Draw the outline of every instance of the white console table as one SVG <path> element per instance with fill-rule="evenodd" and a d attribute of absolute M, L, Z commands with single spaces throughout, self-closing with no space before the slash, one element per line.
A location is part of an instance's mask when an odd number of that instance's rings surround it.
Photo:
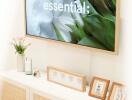
<path fill-rule="evenodd" d="M 40 78 L 36 78 L 31 75 L 25 75 L 25 73 L 24 72 L 10 71 L 0 71 L 0 94 L 1 98 L 0 100 L 98 100 L 98 99 L 88 96 L 88 89 L 89 91 L 88 87 L 86 92 L 79 92 L 69 88 L 67 88 L 63 86 L 49 82 L 46 78 L 46 75 L 42 74 Z"/>

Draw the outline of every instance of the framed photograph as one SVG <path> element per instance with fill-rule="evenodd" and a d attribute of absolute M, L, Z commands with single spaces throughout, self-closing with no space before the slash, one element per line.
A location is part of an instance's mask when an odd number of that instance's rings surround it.
<path fill-rule="evenodd" d="M 48 81 L 62 85 L 66 87 L 74 89 L 82 92 L 86 91 L 86 77 L 82 75 L 75 73 L 74 73 L 60 69 L 53 67 L 47 67 L 47 79 Z"/>
<path fill-rule="evenodd" d="M 91 83 L 89 93 L 90 96 L 101 99 L 101 100 L 105 100 L 107 92 L 109 86 L 110 80 L 104 79 L 98 77 L 94 77 Z"/>
<path fill-rule="evenodd" d="M 25 0 L 26 24 L 26 35 L 35 37 L 39 37 L 43 39 L 47 39 L 59 41 L 66 43 L 76 44 L 79 45 L 92 48 L 99 50 L 108 51 L 113 53 L 117 52 L 118 44 L 119 24 L 119 15 L 120 17 L 119 10 L 119 1 L 121 0 Z"/>
<path fill-rule="evenodd" d="M 110 92 L 108 98 L 108 100 L 127 100 L 125 99 L 126 95 L 125 90 L 125 86 L 124 85 L 119 83 L 113 82 Z"/>

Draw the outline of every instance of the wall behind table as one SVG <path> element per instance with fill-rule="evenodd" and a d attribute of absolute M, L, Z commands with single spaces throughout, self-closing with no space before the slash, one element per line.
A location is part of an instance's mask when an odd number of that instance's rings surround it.
<path fill-rule="evenodd" d="M 32 43 L 32 46 L 28 49 L 27 56 L 33 57 L 32 58 L 34 67 L 40 67 L 45 70 L 45 66 L 50 65 L 62 66 L 73 71 L 86 74 L 87 75 L 91 74 L 92 75 L 98 75 L 104 77 L 112 79 L 110 80 L 122 81 L 122 76 L 121 78 L 122 72 L 122 67 L 121 60 L 122 56 L 121 51 L 118 56 L 116 55 L 111 55 L 97 52 L 97 53 L 89 51 L 88 49 L 78 48 L 73 47 L 70 45 L 57 44 L 32 38 L 28 38 L 28 41 Z M 24 16 L 24 0 L 4 0 L 0 1 L 0 12 L 2 12 L 0 18 L 0 45 L 0 51 L 2 55 L 1 57 L 0 55 L 0 67 L 3 68 L 15 68 L 16 66 L 16 56 L 14 53 L 14 51 L 9 42 L 11 41 L 14 36 L 15 38 L 19 34 L 23 35 L 25 32 L 24 27 L 25 29 Z M 121 46 L 120 49 L 122 49 Z"/>

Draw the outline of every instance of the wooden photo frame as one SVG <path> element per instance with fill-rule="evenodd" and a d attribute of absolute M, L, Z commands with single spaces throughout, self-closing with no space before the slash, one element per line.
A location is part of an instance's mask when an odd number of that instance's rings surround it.
<path fill-rule="evenodd" d="M 86 90 L 86 77 L 83 75 L 79 75 L 81 74 L 74 73 L 61 69 L 53 67 L 47 67 L 47 80 L 51 82 L 56 83 L 60 85 L 62 85 L 69 88 L 74 89 L 81 92 L 85 92 Z"/>
<path fill-rule="evenodd" d="M 93 79 L 90 85 L 89 96 L 90 96 L 103 100 L 105 100 L 107 92 L 109 86 L 110 80 L 105 79 L 97 77 L 93 77 Z"/>
<path fill-rule="evenodd" d="M 88 7 L 87 11 L 88 9 L 89 14 L 87 13 L 84 14 L 78 13 L 79 18 L 75 16 L 76 12 L 72 13 L 74 16 L 73 15 L 71 17 L 70 13 L 72 12 L 68 12 L 60 11 L 64 13 L 56 14 L 56 10 L 51 11 L 48 9 L 42 6 L 43 5 L 48 4 L 49 6 L 49 1 L 45 2 L 40 0 L 34 0 L 36 1 L 30 0 L 25 0 L 25 32 L 27 36 L 34 37 L 38 39 L 46 40 L 47 41 L 51 43 L 72 44 L 71 46 L 84 48 L 93 51 L 98 51 L 113 54 L 118 54 L 119 42 L 119 38 L 120 18 L 120 0 L 115 0 L 104 2 L 100 1 L 86 0 L 88 1 L 82 0 L 85 4 L 88 4 L 86 8 Z M 69 16 L 65 16 L 63 19 L 63 17 L 67 12 Z M 79 25 L 78 21 L 81 17 L 81 22 Z M 51 13 L 54 15 L 58 15 L 54 18 Z M 57 2 L 57 5 L 62 3 L 61 2 Z M 66 2 L 66 5 L 68 5 L 73 2 L 70 2 L 67 4 Z M 57 18 L 59 19 L 54 20 L 50 20 L 53 19 Z M 58 22 L 57 25 L 53 22 Z M 43 13 L 44 12 L 45 12 L 45 11 L 50 13 Z M 68 25 L 67 22 L 71 22 Z M 60 13 L 59 12 L 57 9 L 57 13 Z M 89 20 L 93 20 L 91 21 L 89 23 Z M 87 22 L 88 24 L 90 26 L 87 26 Z M 76 2 L 75 4 L 73 3 L 75 7 Z M 52 3 L 56 3 L 55 1 Z M 77 3 L 77 5 L 79 4 L 81 3 Z M 107 13 L 107 17 L 106 15 L 105 13 Z M 41 6 L 37 5 L 40 4 Z M 83 18 L 86 17 L 85 19 Z M 77 25 L 75 24 L 78 23 Z"/>
<path fill-rule="evenodd" d="M 108 100 L 125 100 L 125 86 L 124 85 L 119 83 L 113 82 L 110 92 L 108 98 Z"/>

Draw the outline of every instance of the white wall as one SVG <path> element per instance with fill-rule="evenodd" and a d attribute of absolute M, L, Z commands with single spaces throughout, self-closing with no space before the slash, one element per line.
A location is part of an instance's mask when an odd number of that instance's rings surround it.
<path fill-rule="evenodd" d="M 123 80 L 122 75 L 123 77 L 122 58 L 122 49 L 121 45 L 119 51 L 119 55 L 112 55 L 104 53 L 96 52 L 97 53 L 87 50 L 89 49 L 78 48 L 67 45 L 65 45 L 57 43 L 49 42 L 32 38 L 29 38 L 28 41 L 32 42 L 32 46 L 28 49 L 27 55 L 32 57 L 33 61 L 33 66 L 35 67 L 39 67 L 43 68 L 47 66 L 47 65 L 62 66 L 76 72 L 83 73 L 87 75 L 88 76 L 89 74 L 93 75 L 91 76 L 96 75 L 108 78 L 112 80 L 118 81 L 122 81 Z M 25 33 L 24 26 L 25 26 L 24 19 L 24 0 L 1 0 L 0 3 L 0 52 L 1 53 L 0 60 L 0 68 L 14 68 L 16 65 L 16 56 L 9 42 L 13 39 L 12 38 Z M 119 40 L 122 41 L 122 40 L 123 39 Z"/>

